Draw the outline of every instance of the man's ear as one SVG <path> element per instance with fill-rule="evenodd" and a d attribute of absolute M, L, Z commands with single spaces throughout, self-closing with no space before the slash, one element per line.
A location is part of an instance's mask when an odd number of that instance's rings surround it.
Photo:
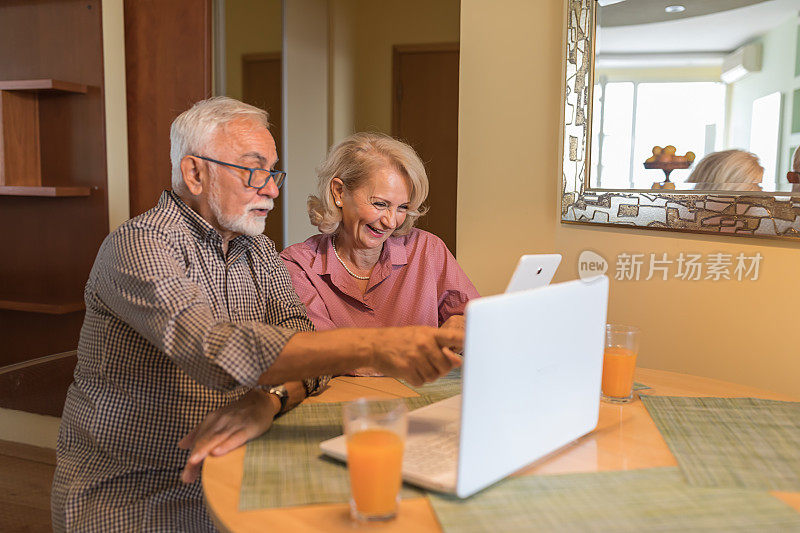
<path fill-rule="evenodd" d="M 192 195 L 197 196 L 203 192 L 203 185 L 201 177 L 199 163 L 196 158 L 187 155 L 183 157 L 180 164 L 183 180 L 188 190 Z"/>

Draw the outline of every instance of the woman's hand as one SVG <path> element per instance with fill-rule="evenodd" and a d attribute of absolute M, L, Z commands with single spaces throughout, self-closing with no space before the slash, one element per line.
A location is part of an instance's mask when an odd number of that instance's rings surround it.
<path fill-rule="evenodd" d="M 439 327 L 444 328 L 455 328 L 464 331 L 465 329 L 465 319 L 464 315 L 452 315 Z"/>
<path fill-rule="evenodd" d="M 451 329 L 462 332 L 465 332 L 465 319 L 464 315 L 451 315 L 440 327 L 440 329 Z M 463 353 L 463 345 L 461 349 L 454 350 L 455 354 L 462 355 Z"/>
<path fill-rule="evenodd" d="M 193 483 L 198 477 L 204 460 L 208 455 L 217 456 L 225 454 L 267 431 L 271 425 L 274 417 L 280 411 L 280 402 L 276 396 L 253 389 L 237 401 L 209 413 L 201 423 L 178 443 L 179 448 L 192 450 L 180 477 L 184 483 Z"/>

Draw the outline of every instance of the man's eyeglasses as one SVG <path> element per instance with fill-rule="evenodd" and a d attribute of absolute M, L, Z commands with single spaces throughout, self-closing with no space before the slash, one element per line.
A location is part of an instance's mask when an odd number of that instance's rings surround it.
<path fill-rule="evenodd" d="M 202 156 L 194 156 L 201 159 L 222 165 L 237 168 L 243 170 L 249 171 L 247 186 L 259 190 L 266 186 L 271 177 L 279 190 L 288 175 L 283 171 L 274 171 L 258 168 L 251 168 L 225 162 Z"/>

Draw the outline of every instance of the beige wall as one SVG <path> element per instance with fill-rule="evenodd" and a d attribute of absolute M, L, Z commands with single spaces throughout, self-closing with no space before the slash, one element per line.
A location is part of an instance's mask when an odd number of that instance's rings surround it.
<path fill-rule="evenodd" d="M 225 0 L 225 59 L 226 87 L 225 94 L 234 98 L 241 99 L 242 95 L 242 54 L 280 52 L 282 39 L 282 0 Z"/>
<path fill-rule="evenodd" d="M 333 143 L 352 132 L 365 130 L 391 132 L 391 114 L 392 46 L 398 44 L 417 44 L 459 42 L 459 0 L 331 0 L 331 19 L 333 51 L 332 114 L 334 121 L 332 128 Z"/>
<path fill-rule="evenodd" d="M 532 2 L 521 0 L 504 2 L 504 9 L 497 9 L 497 3 L 475 0 L 462 0 L 461 7 L 460 108 L 459 119 L 458 259 L 481 293 L 490 294 L 502 291 L 520 254 L 524 252 L 548 252 L 553 250 L 557 200 L 558 123 L 560 102 L 561 2 Z"/>
<path fill-rule="evenodd" d="M 561 115 L 561 95 L 563 2 L 507 1 L 500 10 L 497 3 L 480 0 L 461 0 L 461 73 L 460 86 L 458 243 L 459 261 L 484 295 L 502 291 L 518 255 L 527 252 L 559 252 L 565 256 L 556 281 L 577 277 L 577 257 L 582 250 L 593 249 L 613 264 L 620 251 L 676 255 L 681 251 L 707 254 L 718 252 L 753 254 L 759 252 L 764 256 L 760 280 L 752 282 L 672 281 L 628 282 L 612 281 L 608 320 L 639 325 L 644 334 L 640 365 L 700 375 L 771 389 L 800 397 L 800 353 L 793 339 L 800 291 L 797 273 L 800 269 L 800 243 L 742 238 L 692 235 L 620 228 L 595 228 L 579 225 L 562 225 L 559 221 L 559 138 Z"/>

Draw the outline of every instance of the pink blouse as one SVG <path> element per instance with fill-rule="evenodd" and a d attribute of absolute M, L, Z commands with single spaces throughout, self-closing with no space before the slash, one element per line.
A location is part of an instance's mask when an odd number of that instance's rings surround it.
<path fill-rule="evenodd" d="M 452 315 L 463 314 L 468 300 L 480 296 L 442 240 L 430 233 L 415 228 L 407 235 L 389 237 L 385 243 L 378 262 L 372 271 L 365 293 L 361 293 L 355 279 L 344 268 L 334 254 L 331 235 L 320 234 L 285 249 L 280 255 L 285 262 L 300 300 L 304 303 L 309 317 L 319 331 L 341 327 L 376 327 L 418 325 L 440 326 Z"/>

